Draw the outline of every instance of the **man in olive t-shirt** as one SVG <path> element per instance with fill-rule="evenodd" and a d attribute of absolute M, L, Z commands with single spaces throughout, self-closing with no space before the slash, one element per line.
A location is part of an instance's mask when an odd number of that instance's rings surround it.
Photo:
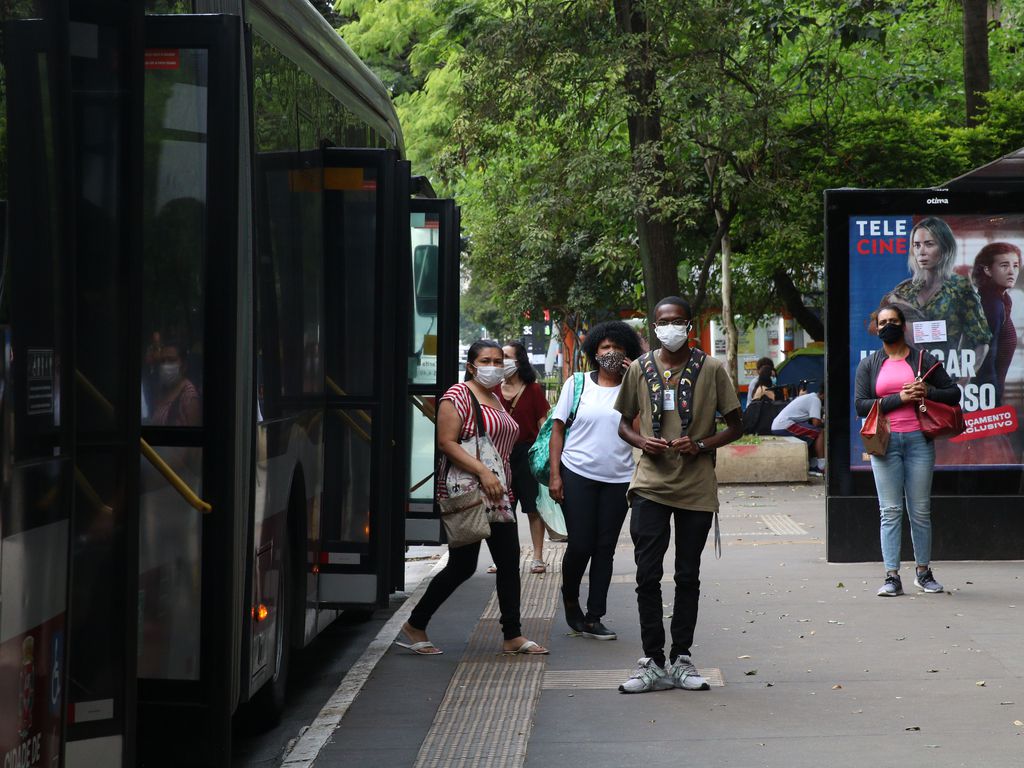
<path fill-rule="evenodd" d="M 719 504 L 713 457 L 714 450 L 742 436 L 741 410 L 734 385 L 722 363 L 688 346 L 691 312 L 688 302 L 675 296 L 663 299 L 655 309 L 655 331 L 662 346 L 652 354 L 659 381 L 665 383 L 657 394 L 662 404 L 660 436 L 655 436 L 649 386 L 643 372 L 643 360 L 634 361 L 626 373 L 615 407 L 621 414 L 619 436 L 639 450 L 638 461 L 628 492 L 632 510 L 630 528 L 637 568 L 636 589 L 644 655 L 633 675 L 619 688 L 622 693 L 638 693 L 675 687 L 691 690 L 707 690 L 707 681 L 699 674 L 690 656 L 698 609 L 700 557 Z M 675 597 L 671 628 L 672 642 L 666 670 L 665 639 L 661 585 L 663 562 L 669 544 L 672 518 L 675 522 Z M 727 428 L 716 433 L 716 412 L 723 415 Z M 633 420 L 639 415 L 640 431 L 633 430 Z"/>

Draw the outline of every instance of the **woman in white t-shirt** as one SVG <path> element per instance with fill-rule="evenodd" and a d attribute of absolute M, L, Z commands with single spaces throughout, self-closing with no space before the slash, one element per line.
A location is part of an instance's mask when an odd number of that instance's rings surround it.
<path fill-rule="evenodd" d="M 612 575 L 614 552 L 627 510 L 626 492 L 635 467 L 631 446 L 618 436 L 619 414 L 614 408 L 624 374 L 630 363 L 642 353 L 638 336 L 628 325 L 620 321 L 600 323 L 590 330 L 583 343 L 583 351 L 595 370 L 587 374 L 575 419 L 571 419 L 575 390 L 573 378 L 566 381 L 554 410 L 550 446 L 550 467 L 549 490 L 551 497 L 562 505 L 568 534 L 568 543 L 562 566 L 563 581 L 562 592 L 567 624 L 584 637 L 602 640 L 615 640 L 616 634 L 604 626 L 601 620 L 606 612 L 607 595 Z M 582 610 L 579 599 L 580 584 L 589 561 L 590 581 L 586 615 Z"/>

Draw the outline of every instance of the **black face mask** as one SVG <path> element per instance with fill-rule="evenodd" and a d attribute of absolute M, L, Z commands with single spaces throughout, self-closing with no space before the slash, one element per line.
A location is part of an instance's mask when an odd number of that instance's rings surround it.
<path fill-rule="evenodd" d="M 903 335 L 903 329 L 901 325 L 891 323 L 881 327 L 878 331 L 878 337 L 885 343 L 893 343 L 900 339 Z"/>

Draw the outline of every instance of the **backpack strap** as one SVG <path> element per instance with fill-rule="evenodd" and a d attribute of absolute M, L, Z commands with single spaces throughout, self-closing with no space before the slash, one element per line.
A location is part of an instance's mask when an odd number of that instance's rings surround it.
<path fill-rule="evenodd" d="M 649 351 L 639 358 L 640 367 L 647 384 L 652 416 L 652 429 L 654 438 L 661 438 L 661 419 L 663 408 L 663 385 L 654 358 L 654 351 Z"/>
<path fill-rule="evenodd" d="M 685 434 L 692 420 L 692 399 L 696 382 L 707 356 L 700 348 L 692 348 L 690 358 L 683 370 L 678 384 L 677 405 L 681 423 L 681 434 Z"/>
<path fill-rule="evenodd" d="M 676 401 L 681 423 L 681 434 L 685 434 L 692 420 L 692 400 L 695 384 L 707 356 L 700 348 L 692 348 L 690 357 L 684 367 L 679 380 Z M 642 372 L 647 383 L 651 406 L 653 435 L 657 438 L 661 438 L 661 421 L 663 410 L 663 383 L 654 359 L 654 351 L 643 354 L 639 359 Z"/>
<path fill-rule="evenodd" d="M 578 372 L 573 374 L 574 380 L 574 396 L 572 409 L 565 424 L 565 430 L 568 431 L 575 419 L 580 405 L 586 378 L 586 374 Z"/>

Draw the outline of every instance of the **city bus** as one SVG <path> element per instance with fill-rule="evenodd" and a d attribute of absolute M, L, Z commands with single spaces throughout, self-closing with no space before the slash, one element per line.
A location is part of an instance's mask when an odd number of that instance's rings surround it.
<path fill-rule="evenodd" d="M 5 244 L 3 285 L 2 502 L 0 517 L 0 751 L 11 766 L 229 765 L 232 717 L 244 705 L 256 721 L 272 723 L 283 706 L 291 654 L 310 642 L 345 609 L 370 611 L 403 586 L 405 543 L 441 541 L 432 481 L 435 398 L 454 381 L 457 352 L 459 221 L 455 203 L 424 196 L 430 187 L 411 178 L 398 120 L 385 88 L 306 0 L 207 0 L 136 3 L 56 1 L 31 4 L 3 19 Z"/>

